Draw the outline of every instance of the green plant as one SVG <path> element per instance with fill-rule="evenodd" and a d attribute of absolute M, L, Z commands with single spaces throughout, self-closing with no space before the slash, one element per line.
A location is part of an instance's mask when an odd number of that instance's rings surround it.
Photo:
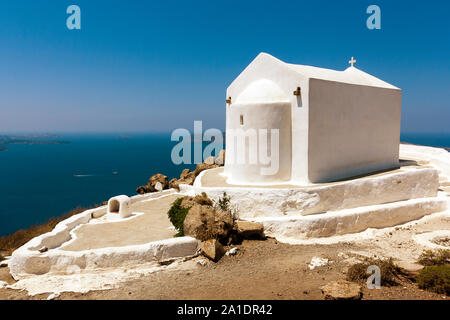
<path fill-rule="evenodd" d="M 216 207 L 224 211 L 230 211 L 230 202 L 231 198 L 227 196 L 227 193 L 225 192 L 223 192 L 223 196 L 221 198 L 220 197 L 216 203 Z"/>
<path fill-rule="evenodd" d="M 367 258 L 364 262 L 356 264 L 350 267 L 347 273 L 347 280 L 357 282 L 363 282 L 367 280 L 369 276 L 367 272 L 368 267 L 372 265 L 376 265 L 380 268 L 381 276 L 381 285 L 387 286 L 396 285 L 398 279 L 400 275 L 404 275 L 404 271 L 393 262 L 392 258 L 386 259 L 381 259 Z"/>
<path fill-rule="evenodd" d="M 417 283 L 419 288 L 427 290 L 437 292 L 435 293 L 450 295 L 450 265 L 438 265 L 434 266 L 430 266 L 426 267 L 420 271 L 416 278 Z"/>
<path fill-rule="evenodd" d="M 419 257 L 418 263 L 424 266 L 432 266 L 450 264 L 450 250 L 448 249 L 439 249 L 435 251 L 429 250 L 425 250 Z"/>
<path fill-rule="evenodd" d="M 168 216 L 171 222 L 177 231 L 176 237 L 179 237 L 184 236 L 184 221 L 186 216 L 189 211 L 190 207 L 185 208 L 181 206 L 181 204 L 184 198 L 182 197 L 177 199 L 173 202 L 171 207 L 168 212 Z"/>

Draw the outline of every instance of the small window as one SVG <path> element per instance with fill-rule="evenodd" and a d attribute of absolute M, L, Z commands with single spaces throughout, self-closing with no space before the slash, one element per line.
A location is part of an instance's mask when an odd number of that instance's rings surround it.
<path fill-rule="evenodd" d="M 240 115 L 240 125 L 243 126 L 244 124 L 244 119 L 243 115 Z"/>

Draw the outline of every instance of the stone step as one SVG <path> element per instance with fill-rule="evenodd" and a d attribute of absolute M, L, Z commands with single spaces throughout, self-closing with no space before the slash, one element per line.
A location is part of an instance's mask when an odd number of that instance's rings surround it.
<path fill-rule="evenodd" d="M 385 204 L 374 205 L 336 211 L 331 211 L 326 213 L 304 216 L 264 217 L 247 219 L 247 220 L 260 223 L 264 225 L 264 231 L 267 236 L 271 236 L 283 241 L 283 239 L 301 240 L 311 238 L 327 237 L 361 232 L 369 228 L 381 228 L 390 227 L 419 219 L 426 215 L 446 210 L 448 201 L 447 197 L 434 197 L 428 198 L 415 199 Z"/>
<path fill-rule="evenodd" d="M 332 211 L 348 209 L 420 198 L 436 197 L 439 187 L 437 170 L 430 168 L 400 168 L 402 169 L 347 180 L 323 184 L 316 184 L 304 186 L 282 185 L 274 187 L 270 186 L 262 187 L 253 186 L 239 187 L 233 187 L 229 185 L 222 187 L 188 186 L 193 189 L 184 191 L 199 194 L 206 192 L 209 197 L 216 201 L 222 197 L 224 192 L 230 197 L 230 205 L 235 208 L 240 219 L 248 219 L 264 217 L 310 215 Z"/>

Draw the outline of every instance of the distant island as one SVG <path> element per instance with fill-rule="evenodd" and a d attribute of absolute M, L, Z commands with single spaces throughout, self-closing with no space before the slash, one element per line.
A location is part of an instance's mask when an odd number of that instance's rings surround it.
<path fill-rule="evenodd" d="M 20 145 L 18 144 L 27 145 L 35 145 L 62 144 L 66 144 L 71 143 L 67 141 L 55 140 L 59 136 L 48 134 L 30 134 L 28 135 L 0 135 L 0 151 L 4 151 L 8 150 L 7 145 Z"/>

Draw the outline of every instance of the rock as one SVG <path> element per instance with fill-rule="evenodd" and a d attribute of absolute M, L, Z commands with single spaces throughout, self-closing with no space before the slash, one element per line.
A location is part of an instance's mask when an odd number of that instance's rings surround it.
<path fill-rule="evenodd" d="M 182 180 L 186 179 L 191 171 L 188 169 L 184 169 L 180 175 L 180 180 Z"/>
<path fill-rule="evenodd" d="M 181 174 L 179 180 L 174 179 L 170 180 L 174 182 L 172 182 L 172 187 L 179 189 L 179 184 L 182 184 L 193 185 L 196 175 L 188 169 L 184 169 Z"/>
<path fill-rule="evenodd" d="M 212 162 L 211 164 L 203 163 L 201 163 L 197 164 L 196 168 L 193 172 L 188 169 L 184 169 L 180 175 L 180 178 L 178 179 L 175 178 L 171 179 L 167 186 L 170 188 L 174 188 L 179 190 L 179 185 L 182 184 L 193 185 L 195 179 L 201 172 L 205 170 L 214 168 L 218 167 L 220 167 L 208 158 L 212 157 L 208 157 L 205 161 Z"/>
<path fill-rule="evenodd" d="M 347 254 L 343 252 L 339 252 L 337 256 L 340 258 L 344 259 L 348 259 L 349 258 L 348 254 Z"/>
<path fill-rule="evenodd" d="M 237 229 L 238 235 L 244 239 L 253 239 L 264 238 L 264 228 L 262 224 L 254 222 L 244 221 L 237 221 Z"/>
<path fill-rule="evenodd" d="M 229 234 L 233 231 L 234 227 L 234 222 L 232 216 L 232 214 L 228 211 L 220 210 L 216 210 L 215 215 L 215 236 L 221 239 L 227 238 Z"/>
<path fill-rule="evenodd" d="M 47 298 L 47 300 L 54 300 L 54 299 L 59 297 L 61 295 L 58 293 L 52 293 L 54 294 L 50 294 Z"/>
<path fill-rule="evenodd" d="M 153 192 L 157 191 L 154 189 L 155 188 L 148 185 L 143 185 L 145 186 L 141 186 L 136 189 L 136 192 L 139 194 L 143 194 Z"/>
<path fill-rule="evenodd" d="M 179 183 L 190 185 L 194 185 L 193 184 L 195 180 L 196 176 L 194 172 L 189 172 L 184 178 L 179 180 Z"/>
<path fill-rule="evenodd" d="M 225 161 L 225 151 L 224 149 L 219 152 L 219 156 L 216 158 L 215 163 L 216 164 L 222 166 L 224 165 Z"/>
<path fill-rule="evenodd" d="M 238 250 L 238 248 L 236 247 L 234 247 L 232 248 L 225 253 L 225 255 L 229 256 L 233 256 L 236 255 L 236 254 Z"/>
<path fill-rule="evenodd" d="M 184 197 L 182 201 L 181 206 L 185 208 L 192 207 L 196 204 L 204 205 L 213 207 L 213 203 L 212 200 L 207 197 L 206 193 L 203 192 L 201 195 L 197 195 L 194 197 Z"/>
<path fill-rule="evenodd" d="M 202 259 L 197 260 L 197 264 L 202 265 L 200 266 L 205 266 L 209 263 L 208 262 L 207 260 L 202 258 Z"/>
<path fill-rule="evenodd" d="M 358 300 L 362 298 L 361 286 L 355 283 L 341 279 L 339 280 L 330 282 L 321 288 L 325 300 Z"/>
<path fill-rule="evenodd" d="M 161 182 L 157 181 L 159 182 L 156 182 L 155 186 L 155 190 L 159 192 L 163 190 L 163 186 Z"/>
<path fill-rule="evenodd" d="M 136 192 L 139 194 L 151 193 L 152 192 L 161 191 L 169 188 L 169 182 L 167 176 L 158 173 L 158 174 L 153 175 L 148 181 L 147 185 L 141 186 L 136 189 Z"/>
<path fill-rule="evenodd" d="M 207 157 L 204 161 L 204 163 L 210 165 L 215 164 L 216 158 L 214 156 L 211 156 Z"/>
<path fill-rule="evenodd" d="M 169 186 L 169 184 L 167 176 L 158 173 L 154 175 L 148 180 L 147 186 L 148 185 L 156 190 L 156 186 L 158 182 L 162 185 L 162 189 L 167 189 Z"/>
<path fill-rule="evenodd" d="M 215 164 L 198 163 L 194 172 L 195 177 L 197 177 L 202 171 L 210 169 L 219 167 L 219 165 Z"/>
<path fill-rule="evenodd" d="M 190 236 L 203 241 L 210 239 L 214 237 L 215 223 L 215 211 L 213 207 L 209 206 L 205 206 L 194 203 L 191 207 L 188 213 L 185 218 L 184 223 L 184 233 L 186 236 Z M 182 204 L 183 207 L 187 204 Z"/>
<path fill-rule="evenodd" d="M 169 188 L 174 188 L 179 190 L 179 185 L 182 184 L 193 185 L 196 176 L 195 176 L 194 172 L 190 172 L 190 170 L 189 169 L 185 169 L 180 176 L 180 179 L 172 178 L 169 183 Z"/>
<path fill-rule="evenodd" d="M 202 254 L 213 261 L 216 262 L 223 256 L 225 251 L 221 243 L 216 239 L 212 239 L 204 241 L 203 241 L 201 245 Z"/>
<path fill-rule="evenodd" d="M 203 241 L 215 238 L 216 239 L 223 240 L 227 239 L 234 227 L 234 222 L 231 213 L 227 211 L 217 210 L 213 207 L 213 202 L 209 199 L 205 193 L 193 197 L 186 197 L 182 200 L 181 205 L 182 207 L 190 209 L 184 220 L 184 234 Z"/>
<path fill-rule="evenodd" d="M 38 250 L 41 254 L 42 253 L 49 251 L 48 250 L 48 248 L 44 246 L 42 247 Z"/>
<path fill-rule="evenodd" d="M 169 181 L 169 188 L 179 189 L 178 180 L 179 179 L 173 178 Z"/>
<path fill-rule="evenodd" d="M 8 283 L 4 281 L 0 281 L 0 289 L 5 288 L 8 286 Z"/>
<path fill-rule="evenodd" d="M 315 257 L 314 256 L 311 260 L 311 261 L 308 266 L 309 269 L 312 270 L 316 268 L 317 267 L 323 266 L 327 264 L 328 264 L 329 260 L 325 258 Z"/>

